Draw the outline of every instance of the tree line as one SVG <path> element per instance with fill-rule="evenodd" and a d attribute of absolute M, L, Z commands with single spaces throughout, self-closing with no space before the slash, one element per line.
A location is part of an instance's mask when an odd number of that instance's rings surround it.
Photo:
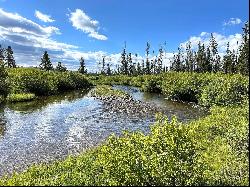
<path fill-rule="evenodd" d="M 8 46 L 6 49 L 4 48 L 0 45 L 0 68 L 2 69 L 6 67 L 9 68 L 15 68 L 17 67 L 16 64 L 11 46 Z M 63 62 L 58 62 L 56 67 L 54 68 L 50 59 L 49 55 L 47 51 L 45 51 L 41 59 L 41 63 L 39 64 L 39 68 L 42 70 L 47 70 L 45 71 L 54 70 L 62 72 L 67 71 L 67 68 L 61 63 Z M 79 61 L 80 61 L 80 66 L 78 70 L 81 73 L 87 73 L 87 71 L 83 57 L 81 57 Z"/>
<path fill-rule="evenodd" d="M 240 73 L 244 75 L 249 75 L 249 25 L 248 21 L 243 28 L 242 38 L 242 42 L 237 50 L 230 50 L 230 44 L 228 41 L 226 51 L 222 58 L 218 51 L 218 44 L 212 32 L 208 46 L 206 46 L 200 42 L 198 44 L 197 51 L 192 50 L 192 46 L 191 42 L 187 42 L 185 50 L 183 50 L 179 47 L 177 52 L 170 61 L 170 67 L 163 66 L 163 57 L 164 53 L 162 45 L 160 48 L 157 55 L 154 56 L 154 50 L 153 53 L 154 58 L 149 59 L 150 49 L 150 45 L 147 41 L 145 52 L 146 52 L 146 59 L 144 59 L 140 62 L 133 61 L 131 53 L 127 53 L 125 46 L 121 54 L 120 60 L 120 64 L 118 65 L 117 69 L 112 72 L 115 74 L 135 75 L 148 74 L 157 74 L 168 71 L 187 72 L 213 72 L 236 73 Z M 137 57 L 136 53 L 134 57 Z"/>
<path fill-rule="evenodd" d="M 212 33 L 210 38 L 209 45 L 206 46 L 200 42 L 198 44 L 197 51 L 192 50 L 192 46 L 191 42 L 187 42 L 185 50 L 178 48 L 178 52 L 174 55 L 170 62 L 170 67 L 164 66 L 163 63 L 164 52 L 165 50 L 161 44 L 157 56 L 153 49 L 152 54 L 153 58 L 149 59 L 150 53 L 150 43 L 147 42 L 145 51 L 147 57 L 140 62 L 137 59 L 138 55 L 136 53 L 132 59 L 132 53 L 126 51 L 126 43 L 121 53 L 119 64 L 114 70 L 111 70 L 111 62 L 106 62 L 106 56 L 102 57 L 101 67 L 100 73 L 105 75 L 118 74 L 132 75 L 133 76 L 147 74 L 157 74 L 168 71 L 187 72 L 201 72 L 199 73 L 209 72 L 240 73 L 244 75 L 249 75 L 249 22 L 246 22 L 242 34 L 242 42 L 237 50 L 230 50 L 230 44 L 228 41 L 226 51 L 223 57 L 220 56 L 218 50 L 218 44 Z M 16 65 L 11 46 L 9 46 L 5 49 L 0 46 L 0 65 L 10 68 L 16 68 Z M 45 70 L 67 71 L 67 68 L 60 62 L 58 62 L 56 67 L 54 68 L 51 62 L 47 51 L 45 51 L 41 59 L 41 62 L 39 66 L 40 69 Z M 80 65 L 78 71 L 83 74 L 87 73 L 85 62 L 82 56 L 79 61 Z"/>

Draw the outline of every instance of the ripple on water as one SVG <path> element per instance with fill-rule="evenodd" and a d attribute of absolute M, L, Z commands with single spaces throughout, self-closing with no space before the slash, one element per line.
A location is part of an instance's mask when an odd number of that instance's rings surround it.
<path fill-rule="evenodd" d="M 119 135 L 125 130 L 135 131 L 139 130 L 145 133 L 149 132 L 149 124 L 154 121 L 154 116 L 150 115 L 143 117 L 135 115 L 129 115 L 122 113 L 106 110 L 102 102 L 89 96 L 88 92 L 77 91 L 58 96 L 47 97 L 34 102 L 19 104 L 8 105 L 0 108 L 0 175 L 11 173 L 14 171 L 22 171 L 33 163 L 48 162 L 58 159 L 62 159 L 71 154 L 76 154 L 98 144 L 104 140 L 112 133 Z M 192 113 L 197 115 L 197 110 L 175 104 L 171 103 L 167 103 L 169 113 L 174 114 L 179 113 L 180 118 L 193 118 Z M 123 87 L 133 96 L 137 99 L 157 104 L 165 102 L 164 99 L 154 95 L 150 98 L 148 94 L 146 99 L 144 93 L 135 88 Z"/>

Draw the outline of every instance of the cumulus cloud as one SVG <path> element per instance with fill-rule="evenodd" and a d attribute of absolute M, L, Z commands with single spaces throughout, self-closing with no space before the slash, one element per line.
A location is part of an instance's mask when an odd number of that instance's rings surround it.
<path fill-rule="evenodd" d="M 98 33 L 99 27 L 99 22 L 96 20 L 91 19 L 87 14 L 80 9 L 76 9 L 75 12 L 72 12 L 71 11 L 69 20 L 72 22 L 72 26 L 79 30 L 83 31 L 83 32 L 88 34 L 88 36 L 99 40 L 107 40 L 108 38 L 104 35 Z"/>
<path fill-rule="evenodd" d="M 226 50 L 228 41 L 230 44 L 230 49 L 233 50 L 237 50 L 237 49 L 241 43 L 242 39 L 242 38 L 241 34 L 238 33 L 231 35 L 226 36 L 219 33 L 213 33 L 213 35 L 218 44 L 218 50 L 220 53 L 224 53 Z M 208 46 L 211 35 L 211 33 L 205 32 L 201 32 L 201 34 L 197 36 L 191 36 L 188 41 L 186 41 L 180 44 L 181 47 L 185 49 L 186 48 L 186 44 L 190 41 L 192 46 L 192 49 L 197 49 L 198 43 L 200 42 L 206 46 Z"/>
<path fill-rule="evenodd" d="M 223 23 L 223 26 L 227 26 L 236 25 L 242 23 L 241 19 L 239 18 L 230 18 L 229 20 Z"/>
<path fill-rule="evenodd" d="M 35 16 L 39 19 L 44 22 L 53 22 L 56 21 L 52 19 L 50 15 L 48 15 L 44 14 L 37 10 L 35 12 Z"/>

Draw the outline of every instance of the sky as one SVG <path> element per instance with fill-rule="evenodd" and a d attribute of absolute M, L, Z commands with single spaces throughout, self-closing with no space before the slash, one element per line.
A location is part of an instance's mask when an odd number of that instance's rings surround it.
<path fill-rule="evenodd" d="M 208 1 L 194 0 L 94 0 L 0 0 L 0 44 L 4 47 L 10 46 L 12 47 L 17 65 L 22 66 L 39 66 L 43 51 L 47 50 L 54 66 L 59 60 L 69 69 L 76 70 L 79 66 L 79 58 L 82 56 L 85 60 L 87 68 L 89 72 L 94 72 L 99 70 L 98 62 L 102 59 L 102 56 L 106 56 L 106 61 L 110 61 L 113 67 L 119 63 L 120 54 L 126 42 L 126 47 L 127 51 L 132 53 L 136 62 L 142 60 L 145 56 L 146 43 L 150 42 L 150 46 L 151 57 L 153 51 L 157 52 L 160 46 L 163 46 L 165 51 L 164 63 L 168 66 L 170 59 L 180 46 L 184 49 L 187 42 L 191 41 L 194 50 L 200 40 L 203 43 L 208 44 L 211 33 L 213 33 L 218 43 L 220 54 L 225 51 L 227 42 L 230 42 L 230 49 L 236 49 L 241 40 L 242 27 L 249 17 L 248 0 L 212 0 Z M 133 54 L 138 54 L 137 58 Z"/>

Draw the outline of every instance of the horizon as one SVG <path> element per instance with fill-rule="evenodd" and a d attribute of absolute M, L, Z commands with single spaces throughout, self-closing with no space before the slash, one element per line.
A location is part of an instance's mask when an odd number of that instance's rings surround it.
<path fill-rule="evenodd" d="M 85 0 L 84 2 L 76 0 L 63 3 L 46 1 L 40 2 L 30 0 L 24 2 L 18 1 L 0 0 L 0 44 L 4 47 L 10 46 L 12 47 L 17 65 L 26 67 L 33 66 L 38 66 L 44 51 L 47 50 L 54 66 L 59 60 L 70 70 L 76 70 L 79 66 L 79 60 L 81 56 L 85 59 L 87 68 L 89 72 L 94 72 L 98 70 L 98 61 L 101 61 L 102 56 L 107 56 L 107 59 L 112 62 L 114 68 L 117 63 L 126 40 L 126 49 L 133 54 L 138 54 L 140 60 L 145 57 L 145 53 L 146 43 L 149 42 L 151 46 L 150 51 L 152 56 L 153 49 L 157 55 L 160 44 L 165 47 L 166 51 L 165 65 L 169 65 L 169 60 L 181 45 L 184 47 L 186 42 L 191 41 L 194 49 L 200 41 L 205 44 L 209 43 L 210 33 L 213 33 L 218 44 L 219 53 L 225 52 L 227 42 L 230 42 L 231 49 L 236 49 L 241 38 L 242 28 L 248 19 L 248 1 L 244 0 L 238 1 L 212 1 L 208 2 L 192 1 L 142 1 L 126 1 L 126 3 L 121 3 L 121 1 L 93 1 Z M 181 2 L 183 6 L 179 6 Z"/>

